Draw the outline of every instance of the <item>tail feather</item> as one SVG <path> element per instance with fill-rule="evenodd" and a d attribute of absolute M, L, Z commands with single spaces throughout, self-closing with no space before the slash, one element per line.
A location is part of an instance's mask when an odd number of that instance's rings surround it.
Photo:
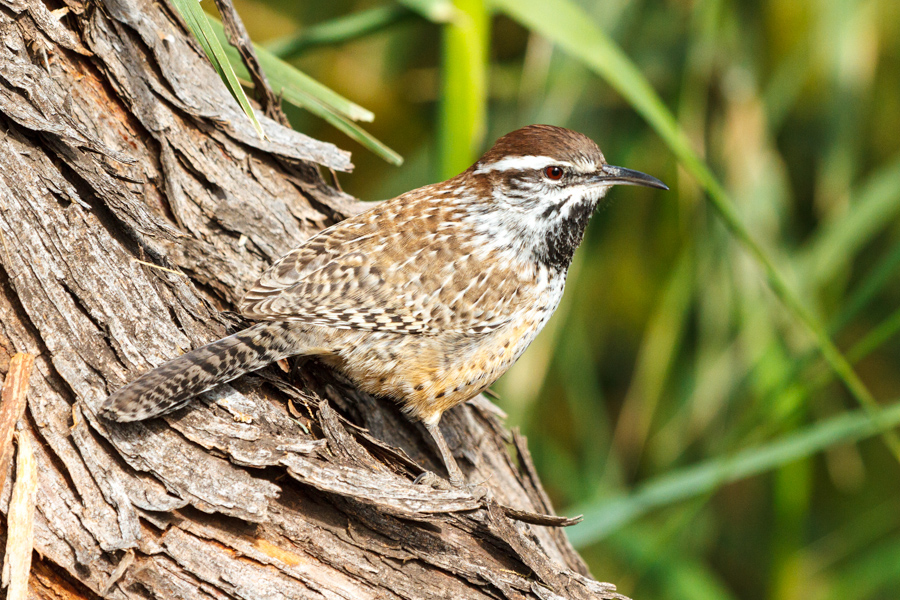
<path fill-rule="evenodd" d="M 145 419 L 175 410 L 187 404 L 192 397 L 285 357 L 304 353 L 304 348 L 288 323 L 260 323 L 233 335 L 208 344 L 169 361 L 118 390 L 107 398 L 100 409 L 105 417 L 118 421 L 133 421 Z"/>

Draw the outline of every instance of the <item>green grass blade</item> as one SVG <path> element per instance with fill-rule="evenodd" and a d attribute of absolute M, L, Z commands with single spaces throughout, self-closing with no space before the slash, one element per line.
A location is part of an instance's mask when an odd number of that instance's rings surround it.
<path fill-rule="evenodd" d="M 402 165 L 404 161 L 402 156 L 353 122 L 325 110 L 320 114 L 311 108 L 307 109 L 317 115 L 352 139 L 353 139 L 378 156 L 388 162 L 396 166 Z"/>
<path fill-rule="evenodd" d="M 308 104 L 318 104 L 343 117 L 356 121 L 370 122 L 374 120 L 373 113 L 343 97 L 277 57 L 261 46 L 254 44 L 260 63 L 276 93 L 283 93 L 285 98 L 296 105 L 309 109 Z M 240 59 L 240 55 L 227 41 L 223 26 L 220 21 L 210 17 L 210 24 L 218 40 L 222 42 L 227 56 L 236 66 L 237 72 L 242 79 L 250 79 L 248 74 Z"/>
<path fill-rule="evenodd" d="M 889 284 L 900 269 L 900 243 L 896 243 L 893 247 L 866 276 L 849 297 L 832 324 L 830 328 L 833 333 L 837 333 L 851 322 L 872 300 L 878 292 L 882 290 Z"/>
<path fill-rule="evenodd" d="M 676 261 L 643 337 L 631 386 L 625 395 L 615 432 L 617 446 L 622 448 L 626 438 L 635 453 L 639 455 L 650 435 L 651 424 L 663 402 L 665 381 L 676 359 L 687 322 L 694 288 L 693 273 L 695 257 L 692 246 L 688 245 L 684 248 Z"/>
<path fill-rule="evenodd" d="M 487 10 L 482 0 L 458 0 L 456 6 L 462 15 L 445 26 L 443 36 L 442 86 L 439 119 L 439 179 L 447 179 L 468 168 L 474 161 L 481 145 L 485 131 L 487 92 L 487 52 L 489 21 Z"/>
<path fill-rule="evenodd" d="M 415 15 L 415 12 L 402 6 L 383 6 L 361 11 L 307 27 L 297 33 L 283 37 L 265 44 L 265 48 L 274 55 L 284 60 L 293 58 L 310 48 L 318 46 L 343 44 L 381 31 L 393 25 L 406 20 Z"/>
<path fill-rule="evenodd" d="M 524 26 L 546 37 L 572 56 L 580 60 L 619 92 L 647 121 L 657 132 L 687 171 L 692 174 L 707 192 L 707 198 L 730 232 L 745 248 L 764 270 L 770 287 L 792 315 L 810 331 L 820 352 L 860 405 L 873 412 L 877 410 L 877 401 L 829 337 L 824 327 L 788 285 L 770 257 L 752 236 L 741 220 L 727 192 L 712 172 L 693 149 L 689 140 L 659 96 L 634 64 L 579 6 L 567 0 L 555 0 L 550 11 L 541 0 L 492 0 L 492 5 Z M 892 432 L 884 432 L 885 442 L 900 462 L 900 439 Z"/>
<path fill-rule="evenodd" d="M 792 362 L 790 367 L 767 395 L 760 402 L 765 405 L 774 406 L 782 405 L 778 397 L 789 398 L 791 410 L 785 412 L 777 421 L 785 421 L 792 417 L 799 406 L 803 405 L 804 400 L 833 381 L 834 372 L 830 370 L 823 372 L 808 382 L 800 381 L 799 377 L 813 362 L 815 355 L 810 353 Z M 897 309 L 879 324 L 873 328 L 860 340 L 848 349 L 846 356 L 851 363 L 856 364 L 900 332 L 900 309 Z M 778 423 L 769 423 L 774 426 Z"/>
<path fill-rule="evenodd" d="M 250 120 L 260 137 L 264 137 L 264 132 L 245 93 L 216 33 L 209 20 L 196 0 L 173 0 L 173 4 L 182 16 L 194 36 L 198 40 L 207 56 L 229 90 Z M 232 46 L 225 44 L 229 49 Z"/>
<path fill-rule="evenodd" d="M 392 164 L 399 165 L 404 161 L 401 156 L 356 124 L 355 120 L 371 121 L 375 118 L 371 112 L 341 96 L 258 45 L 254 44 L 260 64 L 267 76 L 274 92 L 281 95 L 287 101 L 305 109 L 326 121 L 380 157 Z M 249 74 L 244 66 L 236 49 L 226 43 L 225 50 L 227 57 L 233 61 L 238 76 L 245 81 L 249 81 Z M 221 40 L 225 40 L 224 30 L 220 22 L 210 18 L 210 23 L 215 34 Z"/>
<path fill-rule="evenodd" d="M 872 549 L 879 540 L 889 538 L 892 532 L 900 530 L 900 512 L 896 498 L 893 496 L 871 507 L 854 506 L 852 511 L 844 518 L 834 523 L 827 534 L 807 546 L 806 553 L 808 566 L 806 573 L 812 576 L 826 572 L 834 574 L 836 567 L 842 564 L 848 566 L 848 559 L 865 555 L 868 549 Z"/>
<path fill-rule="evenodd" d="M 452 0 L 398 0 L 398 3 L 419 14 L 423 17 L 435 23 L 448 23 L 459 18 L 463 18 L 459 11 Z"/>
<path fill-rule="evenodd" d="M 862 410 L 847 412 L 815 424 L 763 446 L 741 451 L 733 456 L 712 459 L 699 464 L 663 475 L 640 486 L 631 494 L 601 500 L 581 506 L 572 507 L 563 512 L 570 514 L 583 514 L 585 518 L 583 522 L 568 529 L 570 539 L 577 548 L 592 544 L 651 510 L 711 492 L 725 484 L 765 472 L 799 459 L 813 455 L 833 445 L 858 441 L 884 432 L 900 424 L 900 402 L 895 402 L 886 408 L 870 412 Z"/>
<path fill-rule="evenodd" d="M 837 315 L 829 322 L 828 329 L 831 335 L 836 335 L 852 322 L 894 278 L 900 267 L 900 243 L 896 243 L 867 274 L 849 296 Z M 801 357 L 792 361 L 790 365 L 779 378 L 770 385 L 767 392 L 760 401 L 764 405 L 773 405 L 778 402 L 777 397 L 786 393 L 789 387 L 796 386 L 794 390 L 805 398 L 833 381 L 833 371 L 817 376 L 812 382 L 800 382 L 800 376 L 809 369 L 819 355 L 815 350 L 810 350 Z M 898 332 L 897 316 L 893 315 L 872 330 L 861 340 L 847 350 L 845 355 L 850 362 L 855 364 Z M 770 352 L 778 351 L 771 348 Z M 797 397 L 797 402 L 803 400 Z"/>
<path fill-rule="evenodd" d="M 832 578 L 835 583 L 827 593 L 820 596 L 825 600 L 844 600 L 848 598 L 873 599 L 896 597 L 896 592 L 900 585 L 900 539 L 895 535 L 877 541 L 865 552 L 835 569 Z"/>
<path fill-rule="evenodd" d="M 809 284 L 819 286 L 852 260 L 860 246 L 870 239 L 879 231 L 895 222 L 900 209 L 900 158 L 880 169 L 855 191 L 853 200 L 847 212 L 819 229 L 816 235 L 800 258 L 798 272 L 805 273 Z"/>
<path fill-rule="evenodd" d="M 897 309 L 883 321 L 878 325 L 868 332 L 866 336 L 851 348 L 847 353 L 847 357 L 852 361 L 857 362 L 875 350 L 900 332 L 900 309 Z"/>

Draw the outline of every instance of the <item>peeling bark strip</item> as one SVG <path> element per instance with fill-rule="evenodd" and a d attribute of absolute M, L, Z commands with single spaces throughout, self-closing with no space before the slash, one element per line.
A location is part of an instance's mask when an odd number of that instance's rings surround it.
<path fill-rule="evenodd" d="M 441 422 L 449 443 L 472 481 L 486 481 L 487 498 L 411 485 L 423 469 L 441 469 L 424 428 L 409 422 L 392 403 L 350 390 L 312 360 L 289 377 L 274 367 L 204 395 L 189 408 L 164 419 L 118 426 L 96 418 L 95 411 L 108 393 L 148 369 L 241 325 L 225 311 L 272 261 L 332 221 L 360 209 L 360 204 L 322 182 L 315 165 L 349 170 L 348 154 L 263 118 L 268 139 L 261 141 L 167 6 L 152 0 L 64 1 L 67 9 L 53 12 L 38 0 L 0 0 L 0 327 L 0 372 L 11 373 L 8 357 L 23 351 L 36 356 L 22 434 L 32 441 L 37 482 L 33 545 L 40 558 L 33 566 L 29 592 L 35 597 L 187 598 L 614 598 L 613 587 L 593 581 L 560 529 L 521 522 L 567 523 L 541 516 L 552 512 L 520 436 L 510 436 L 485 403 L 454 408 Z M 512 440 L 518 450 L 516 460 L 506 450 Z"/>
<path fill-rule="evenodd" d="M 9 360 L 8 369 L 0 398 L 0 492 L 4 489 L 12 455 L 13 446 L 12 442 L 16 424 L 23 415 L 26 405 L 26 397 L 31 373 L 34 362 L 34 356 L 30 354 L 17 353 Z"/>
<path fill-rule="evenodd" d="M 8 512 L 6 552 L 3 560 L 2 575 L 2 587 L 7 589 L 7 600 L 25 600 L 28 596 L 28 585 L 34 538 L 34 518 L 37 486 L 38 482 L 31 437 L 28 431 L 16 432 L 16 438 L 18 449 L 16 457 L 16 479 L 12 492 Z"/>
<path fill-rule="evenodd" d="M 12 456 L 13 436 L 19 449 L 16 454 L 16 475 L 9 502 L 7 525 L 7 537 L 0 584 L 7 589 L 7 600 L 24 600 L 28 595 L 28 583 L 34 538 L 34 518 L 37 482 L 37 476 L 34 458 L 33 443 L 27 430 L 15 431 L 16 425 L 23 415 L 26 405 L 26 398 L 35 357 L 31 354 L 17 353 L 10 359 L 0 398 L 0 443 L 2 447 L 0 454 L 0 492 L 4 488 Z"/>

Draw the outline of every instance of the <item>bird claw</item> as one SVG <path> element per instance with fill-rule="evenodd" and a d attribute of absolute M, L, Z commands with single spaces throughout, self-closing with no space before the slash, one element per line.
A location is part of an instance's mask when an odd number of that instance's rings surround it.
<path fill-rule="evenodd" d="M 465 484 L 459 488 L 464 490 L 470 494 L 477 502 L 486 502 L 491 496 L 490 488 L 484 485 L 484 481 L 480 483 Z"/>
<path fill-rule="evenodd" d="M 469 494 L 477 501 L 481 501 L 490 497 L 490 489 L 484 485 L 487 480 L 482 481 L 479 483 L 467 483 L 463 481 L 456 482 L 447 480 L 430 471 L 424 471 L 414 479 L 413 484 L 426 486 L 443 491 L 458 490 Z"/>
<path fill-rule="evenodd" d="M 422 485 L 430 487 L 434 489 L 449 490 L 453 487 L 450 482 L 440 477 L 431 471 L 425 471 L 418 475 L 413 482 L 414 485 Z"/>

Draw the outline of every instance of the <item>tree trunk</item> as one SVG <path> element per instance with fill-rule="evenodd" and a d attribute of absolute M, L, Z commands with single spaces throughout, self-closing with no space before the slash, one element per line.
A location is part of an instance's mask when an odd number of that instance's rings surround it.
<path fill-rule="evenodd" d="M 260 117 L 268 138 L 260 139 L 169 7 L 149 0 L 108 0 L 95 4 L 71 0 L 53 13 L 41 0 L 0 0 L 0 369 L 5 375 L 13 352 L 36 355 L 22 426 L 34 440 L 38 478 L 30 597 L 191 598 L 564 598 L 617 597 L 612 586 L 594 581 L 558 526 L 566 520 L 539 517 L 552 510 L 536 477 L 523 438 L 504 429 L 485 400 L 453 409 L 444 417 L 444 431 L 471 482 L 485 480 L 486 497 L 412 484 L 423 468 L 444 472 L 424 429 L 407 421 L 394 404 L 358 393 L 311 361 L 286 374 L 274 366 L 208 393 L 172 416 L 134 424 L 107 423 L 95 413 L 108 393 L 169 358 L 239 328 L 239 317 L 225 311 L 271 262 L 321 228 L 361 208 L 359 203 L 322 182 L 317 166 L 349 171 L 349 154 Z M 0 502 L 5 513 L 14 481 L 9 475 Z"/>

